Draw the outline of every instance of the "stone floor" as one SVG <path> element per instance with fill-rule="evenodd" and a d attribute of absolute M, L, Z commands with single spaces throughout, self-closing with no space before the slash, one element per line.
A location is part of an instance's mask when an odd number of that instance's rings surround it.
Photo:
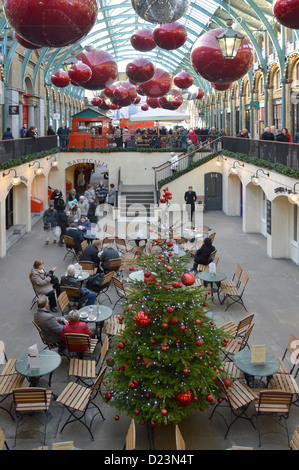
<path fill-rule="evenodd" d="M 237 217 L 228 217 L 220 212 L 212 212 L 204 214 L 204 224 L 210 226 L 216 233 L 214 244 L 220 255 L 218 270 L 224 272 L 231 278 L 238 261 L 249 274 L 249 282 L 246 288 L 244 299 L 248 312 L 255 313 L 254 324 L 250 344 L 266 344 L 267 350 L 277 356 L 281 356 L 292 332 L 299 337 L 298 313 L 299 299 L 299 269 L 292 261 L 284 259 L 270 259 L 266 253 L 266 240 L 261 234 L 246 234 L 242 232 L 241 219 Z M 4 341 L 8 358 L 20 356 L 30 345 L 37 344 L 43 347 L 38 334 L 32 323 L 34 309 L 30 310 L 33 293 L 28 275 L 34 260 L 40 258 L 44 260 L 46 269 L 56 266 L 58 275 L 62 274 L 70 261 L 67 257 L 64 261 L 65 248 L 52 244 L 45 246 L 41 221 L 8 252 L 6 257 L 0 261 L 0 279 L 1 313 L 0 340 Z M 122 449 L 130 420 L 124 413 L 120 413 L 120 419 L 117 423 L 113 418 L 118 411 L 103 403 L 101 409 L 105 417 L 104 422 L 99 415 L 93 423 L 94 441 L 92 441 L 87 431 L 82 425 L 77 423 L 67 426 L 61 435 L 59 431 L 67 415 L 61 406 L 53 401 L 51 408 L 51 416 L 47 430 L 47 443 L 50 447 L 53 442 L 72 440 L 79 449 L 114 451 Z M 179 425 L 188 450 L 224 450 L 234 445 L 251 447 L 258 449 L 258 434 L 247 421 L 240 420 L 233 426 L 226 440 L 224 440 L 225 427 L 221 418 L 215 414 L 212 420 L 208 419 L 212 410 L 202 412 L 195 412 Z M 4 432 L 9 446 L 14 450 L 31 449 L 42 444 L 37 435 L 28 435 L 18 439 L 14 448 L 15 424 L 4 411 L 0 409 L 0 425 Z M 175 450 L 174 427 L 168 426 L 155 429 L 155 450 Z M 226 311 L 216 300 L 213 315 L 218 326 L 231 319 L 237 321 L 247 314 L 239 304 Z M 288 440 L 279 434 L 270 434 L 263 439 L 261 450 L 288 450 Z M 63 357 L 61 366 L 54 373 L 52 379 L 53 392 L 57 394 L 64 388 L 67 381 L 68 360 Z M 148 438 L 145 426 L 137 425 L 136 431 L 137 437 L 136 446 L 137 450 L 148 450 Z M 299 423 L 299 407 L 292 406 L 288 422 L 290 437 Z M 10 398 L 3 404 L 10 405 Z"/>

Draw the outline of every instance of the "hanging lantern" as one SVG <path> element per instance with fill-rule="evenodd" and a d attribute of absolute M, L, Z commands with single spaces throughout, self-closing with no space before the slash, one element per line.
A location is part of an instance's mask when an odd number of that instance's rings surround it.
<path fill-rule="evenodd" d="M 172 83 L 171 78 L 168 72 L 160 68 L 156 68 L 155 74 L 154 74 L 153 78 L 146 82 L 139 84 L 139 94 L 143 94 L 150 97 L 157 98 L 162 96 L 169 92 L 171 88 Z"/>
<path fill-rule="evenodd" d="M 235 57 L 229 60 L 224 58 L 219 46 L 217 39 L 226 29 L 221 28 L 213 29 L 205 33 L 197 40 L 192 49 L 191 54 L 192 65 L 195 71 L 202 77 L 210 82 L 221 84 L 225 83 L 226 84 L 236 81 L 243 77 L 249 70 L 253 63 L 253 47 L 247 38 L 243 37 L 241 44 Z"/>
<path fill-rule="evenodd" d="M 92 75 L 92 71 L 90 67 L 82 62 L 83 61 L 79 61 L 75 64 L 72 64 L 68 71 L 68 74 L 71 80 L 75 82 L 77 84 L 85 83 L 90 79 Z"/>
<path fill-rule="evenodd" d="M 156 0 L 131 0 L 132 6 L 138 16 L 151 23 L 158 24 L 170 23 L 175 21 L 182 17 L 186 12 L 190 4 L 190 0 L 167 0 L 167 2 Z"/>
<path fill-rule="evenodd" d="M 97 49 L 92 46 L 86 46 L 85 49 L 76 55 L 76 59 L 83 62 L 85 65 L 89 66 L 92 72 L 92 76 L 87 82 L 82 84 L 82 87 L 89 90 L 100 90 L 105 88 L 112 84 L 117 77 L 118 71 L 117 64 L 115 60 L 109 53 L 99 49 Z"/>
<path fill-rule="evenodd" d="M 133 48 L 141 52 L 148 52 L 152 50 L 156 47 L 156 44 L 153 38 L 152 32 L 149 28 L 143 28 L 136 31 L 136 32 L 131 35 L 130 41 Z"/>
<path fill-rule="evenodd" d="M 156 44 L 161 48 L 167 50 L 174 50 L 180 47 L 186 42 L 187 38 L 187 34 L 186 30 L 183 25 L 177 22 L 162 24 L 156 27 L 153 32 L 153 37 Z"/>
<path fill-rule="evenodd" d="M 51 81 L 54 86 L 63 88 L 64 87 L 68 86 L 70 83 L 70 79 L 67 73 L 62 69 L 61 69 L 51 75 Z"/>
<path fill-rule="evenodd" d="M 223 56 L 226 59 L 231 59 L 235 58 L 237 54 L 243 40 L 244 36 L 239 33 L 231 27 L 233 23 L 233 19 L 228 19 L 226 23 L 228 27 L 216 37 L 218 43 Z"/>
<path fill-rule="evenodd" d="M 194 80 L 192 76 L 188 73 L 184 71 L 182 71 L 175 76 L 173 81 L 176 86 L 181 89 L 186 89 L 193 85 Z"/>
<path fill-rule="evenodd" d="M 298 0 L 275 0 L 272 5 L 273 14 L 276 20 L 282 25 L 291 29 L 299 29 L 299 4 Z"/>
<path fill-rule="evenodd" d="M 27 41 L 37 46 L 54 48 L 63 47 L 74 44 L 80 41 L 90 32 L 96 21 L 98 9 L 97 0 L 69 0 L 65 2 L 58 0 L 45 1 L 31 0 L 23 0 L 19 3 L 14 0 L 3 0 L 3 9 L 8 22 L 15 32 Z"/>
<path fill-rule="evenodd" d="M 140 57 L 133 60 L 127 64 L 126 69 L 126 73 L 129 79 L 133 81 L 138 83 L 142 83 L 147 81 L 151 79 L 154 75 L 155 71 L 155 66 L 146 58 Z"/>

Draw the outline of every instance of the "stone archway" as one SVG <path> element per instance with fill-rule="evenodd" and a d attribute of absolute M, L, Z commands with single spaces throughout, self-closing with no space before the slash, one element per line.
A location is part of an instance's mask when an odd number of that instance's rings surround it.
<path fill-rule="evenodd" d="M 289 258 L 290 254 L 290 204 L 287 197 L 283 195 L 280 195 L 273 200 L 271 204 L 271 235 L 268 239 L 268 254 L 273 258 Z"/>
<path fill-rule="evenodd" d="M 227 199 L 227 215 L 232 216 L 242 216 L 242 183 L 238 175 L 230 175 L 228 176 Z"/>
<path fill-rule="evenodd" d="M 244 207 L 243 228 L 245 232 L 250 233 L 260 233 L 264 236 L 266 236 L 266 197 L 264 192 L 261 186 L 256 186 L 250 182 L 246 187 L 244 197 Z"/>

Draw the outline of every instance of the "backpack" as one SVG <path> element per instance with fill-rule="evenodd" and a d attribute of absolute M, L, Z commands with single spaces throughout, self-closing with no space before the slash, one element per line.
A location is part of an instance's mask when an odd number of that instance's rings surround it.
<path fill-rule="evenodd" d="M 104 276 L 104 273 L 96 273 L 89 278 L 86 284 L 87 289 L 97 293 L 98 292 L 101 290 L 101 284 L 103 280 Z"/>

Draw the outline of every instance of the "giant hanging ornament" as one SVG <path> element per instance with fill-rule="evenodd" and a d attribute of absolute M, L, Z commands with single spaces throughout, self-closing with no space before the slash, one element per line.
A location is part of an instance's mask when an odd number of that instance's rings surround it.
<path fill-rule="evenodd" d="M 187 34 L 186 30 L 183 25 L 177 22 L 162 24 L 156 27 L 153 32 L 153 37 L 156 44 L 161 48 L 167 50 L 172 50 L 177 49 L 185 43 L 187 39 Z"/>
<path fill-rule="evenodd" d="M 156 68 L 155 74 L 154 74 L 153 78 L 146 82 L 140 84 L 139 87 L 140 92 L 137 93 L 142 94 L 154 98 L 158 98 L 168 93 L 171 88 L 172 83 L 169 73 L 164 70 L 160 68 Z"/>
<path fill-rule="evenodd" d="M 132 6 L 138 16 L 151 23 L 155 24 L 159 24 L 170 23 L 175 21 L 182 17 L 186 12 L 190 4 L 190 0 L 169 0 L 165 1 L 157 0 L 131 0 Z"/>
<path fill-rule="evenodd" d="M 40 49 L 40 46 L 35 45 L 25 40 L 20 36 L 16 33 L 14 33 L 15 37 L 15 38 L 19 44 L 28 49 L 36 50 L 34 49 Z"/>
<path fill-rule="evenodd" d="M 62 69 L 60 69 L 51 75 L 51 81 L 54 86 L 62 88 L 68 86 L 70 83 L 70 79 L 67 72 L 66 72 Z"/>
<path fill-rule="evenodd" d="M 245 36 L 241 44 L 235 57 L 231 59 L 225 59 L 222 54 L 216 38 L 226 30 L 223 28 L 217 28 L 204 33 L 196 42 L 192 48 L 191 55 L 192 64 L 195 71 L 201 76 L 210 82 L 221 84 L 227 84 L 242 78 L 249 70 L 253 63 L 253 48 L 250 42 Z"/>
<path fill-rule="evenodd" d="M 126 81 L 120 81 L 114 83 L 104 90 L 105 95 L 111 98 L 112 103 L 118 106 L 124 107 L 133 104 L 137 97 L 137 93 L 136 89 L 130 82 Z"/>
<path fill-rule="evenodd" d="M 201 99 L 203 98 L 205 93 L 204 92 L 203 90 L 199 88 L 198 91 L 196 98 L 197 99 Z"/>
<path fill-rule="evenodd" d="M 182 71 L 175 76 L 173 81 L 176 86 L 181 89 L 186 89 L 193 85 L 194 80 L 192 76 L 188 73 L 184 71 Z"/>
<path fill-rule="evenodd" d="M 130 41 L 133 48 L 141 52 L 148 52 L 152 50 L 156 47 L 156 44 L 153 38 L 152 32 L 149 28 L 143 28 L 138 30 L 131 35 Z"/>
<path fill-rule="evenodd" d="M 100 106 L 103 102 L 103 98 L 99 97 L 95 97 L 91 100 L 91 104 L 94 106 Z"/>
<path fill-rule="evenodd" d="M 215 90 L 220 91 L 224 91 L 228 89 L 229 89 L 232 84 L 231 83 L 223 84 L 211 83 L 211 85 Z"/>
<path fill-rule="evenodd" d="M 71 65 L 71 66 L 68 71 L 68 74 L 71 80 L 77 84 L 80 84 L 85 83 L 90 79 L 92 75 L 92 71 L 90 67 L 82 62 L 83 61 L 79 61 L 76 63 Z"/>
<path fill-rule="evenodd" d="M 158 101 L 160 108 L 164 109 L 173 110 L 173 111 L 178 109 L 183 103 L 183 99 L 180 95 L 176 96 L 170 93 L 158 98 Z"/>
<path fill-rule="evenodd" d="M 3 0 L 3 7 L 8 22 L 13 29 L 24 39 L 37 46 L 54 48 L 63 47 L 74 44 L 81 40 L 90 32 L 96 21 L 98 9 L 96 0 L 70 0 L 66 1 L 54 0 Z"/>
<path fill-rule="evenodd" d="M 272 6 L 273 14 L 276 20 L 282 25 L 291 29 L 299 29 L 299 4 L 298 0 L 274 0 Z"/>
<path fill-rule="evenodd" d="M 126 73 L 129 79 L 133 81 L 138 83 L 142 83 L 147 81 L 151 79 L 154 75 L 155 71 L 155 66 L 146 58 L 140 57 L 133 60 L 127 64 L 126 69 Z"/>
<path fill-rule="evenodd" d="M 159 100 L 160 99 L 156 98 L 147 97 L 146 100 L 147 106 L 148 104 L 150 108 L 155 109 L 160 107 L 159 104 Z"/>
<path fill-rule="evenodd" d="M 112 84 L 117 77 L 118 71 L 117 64 L 115 60 L 109 53 L 91 46 L 86 46 L 84 50 L 80 52 L 76 55 L 76 59 L 81 61 L 85 64 L 89 66 L 92 72 L 92 76 L 87 82 L 82 84 L 82 87 L 89 90 L 100 90 L 105 88 Z"/>

